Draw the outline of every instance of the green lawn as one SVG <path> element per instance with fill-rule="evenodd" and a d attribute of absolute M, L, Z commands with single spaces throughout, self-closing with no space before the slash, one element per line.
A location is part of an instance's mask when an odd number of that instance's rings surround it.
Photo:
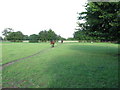
<path fill-rule="evenodd" d="M 69 43 L 57 44 L 54 49 L 49 47 L 51 46 L 47 43 L 32 44 L 24 44 L 20 43 L 22 44 L 17 45 L 11 47 L 6 45 L 3 46 L 3 63 L 11 61 L 14 59 L 23 57 L 47 48 L 48 48 L 46 51 L 35 56 L 15 63 L 14 64 L 4 68 L 2 72 L 2 79 L 3 87 L 10 88 L 8 87 L 18 88 L 16 87 L 23 88 L 100 88 L 104 87 L 109 88 L 114 88 L 118 87 L 118 44 L 104 43 Z M 9 54 L 14 53 L 15 57 L 14 57 Z M 15 49 L 13 51 L 9 51 L 13 49 Z M 9 52 L 10 53 L 5 53 L 5 52 Z M 21 49 L 18 48 L 22 47 L 21 48 Z M 31 50 L 28 49 L 33 49 Z"/>
<path fill-rule="evenodd" d="M 2 53 L 3 51 L 2 56 L 2 61 L 3 59 L 2 63 L 4 64 L 13 60 L 14 60 L 28 56 L 29 56 L 40 51 L 41 50 L 45 49 L 50 47 L 50 44 L 48 43 L 3 43 L 2 48 Z"/>

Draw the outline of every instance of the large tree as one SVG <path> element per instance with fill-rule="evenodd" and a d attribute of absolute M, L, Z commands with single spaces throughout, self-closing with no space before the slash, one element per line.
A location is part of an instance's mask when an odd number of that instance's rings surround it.
<path fill-rule="evenodd" d="M 48 38 L 49 42 L 51 40 L 56 40 L 57 38 L 57 36 L 54 31 L 51 30 L 53 29 L 49 29 L 48 34 Z"/>
<path fill-rule="evenodd" d="M 23 36 L 24 36 L 22 32 L 20 31 L 16 31 L 18 32 L 12 32 L 6 36 L 7 38 L 7 40 L 14 42 L 22 42 L 23 40 Z"/>
<path fill-rule="evenodd" d="M 47 42 L 45 41 L 55 40 L 59 40 L 60 39 L 60 35 L 59 37 L 52 29 L 47 30 L 49 31 L 46 30 L 42 31 L 39 32 L 39 40 L 43 42 L 43 41 Z"/>
<path fill-rule="evenodd" d="M 120 28 L 119 30 L 120 26 L 120 2 L 91 2 L 86 5 L 86 12 L 79 13 L 80 17 L 79 15 L 79 20 L 84 20 L 87 22 L 83 23 L 78 23 L 78 24 L 80 28 L 80 30 L 84 30 L 86 33 L 88 35 L 92 37 L 96 37 L 98 39 L 106 41 L 120 41 Z"/>
<path fill-rule="evenodd" d="M 44 31 L 40 31 L 39 34 L 39 40 L 43 42 L 44 40 L 45 42 L 48 41 L 48 33 L 45 29 Z"/>
<path fill-rule="evenodd" d="M 5 36 L 4 39 L 7 40 L 7 36 L 12 32 L 15 31 L 11 28 L 6 28 L 2 31 L 2 35 Z"/>

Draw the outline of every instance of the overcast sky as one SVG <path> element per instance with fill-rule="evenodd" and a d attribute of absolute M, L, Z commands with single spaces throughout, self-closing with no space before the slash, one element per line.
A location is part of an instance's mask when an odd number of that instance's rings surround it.
<path fill-rule="evenodd" d="M 1 33 L 4 29 L 5 28 L 13 28 L 15 32 L 16 31 L 22 31 L 24 35 L 37 34 L 42 30 L 47 30 L 51 28 L 56 34 L 60 35 L 65 38 L 72 37 L 74 32 L 77 25 L 77 23 L 76 25 L 78 15 L 77 12 L 81 13 L 79 12 L 85 11 L 85 7 L 84 6 L 87 1 L 88 0 L 0 0 L 0 35 L 1 37 Z"/>

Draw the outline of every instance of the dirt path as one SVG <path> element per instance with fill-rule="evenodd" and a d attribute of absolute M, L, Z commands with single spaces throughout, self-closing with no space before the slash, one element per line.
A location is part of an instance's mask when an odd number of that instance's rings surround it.
<path fill-rule="evenodd" d="M 18 61 L 27 59 L 37 55 L 48 51 L 51 49 L 53 49 L 61 45 L 58 45 L 53 48 L 48 48 L 41 50 L 40 51 L 29 56 L 28 56 L 18 59 L 12 61 L 4 64 L 3 63 L 1 68 L 0 66 L 0 70 L 5 68 L 6 67 L 15 63 L 15 62 L 19 62 Z"/>

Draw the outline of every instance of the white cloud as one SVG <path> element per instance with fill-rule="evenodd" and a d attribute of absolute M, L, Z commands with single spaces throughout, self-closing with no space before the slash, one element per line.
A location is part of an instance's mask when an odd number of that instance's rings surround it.
<path fill-rule="evenodd" d="M 8 27 L 12 28 L 16 31 L 22 31 L 23 33 L 28 35 L 36 33 L 34 34 L 36 34 L 40 32 L 42 30 L 51 28 L 53 30 L 59 35 L 60 35 L 66 38 L 68 37 L 72 37 L 72 35 L 74 32 L 77 25 L 76 23 L 77 21 L 77 12 L 81 12 L 84 11 L 84 7 L 81 5 L 85 5 L 85 3 L 87 0 L 50 0 L 1 0 L 0 3 L 0 31 L 1 31 Z"/>

